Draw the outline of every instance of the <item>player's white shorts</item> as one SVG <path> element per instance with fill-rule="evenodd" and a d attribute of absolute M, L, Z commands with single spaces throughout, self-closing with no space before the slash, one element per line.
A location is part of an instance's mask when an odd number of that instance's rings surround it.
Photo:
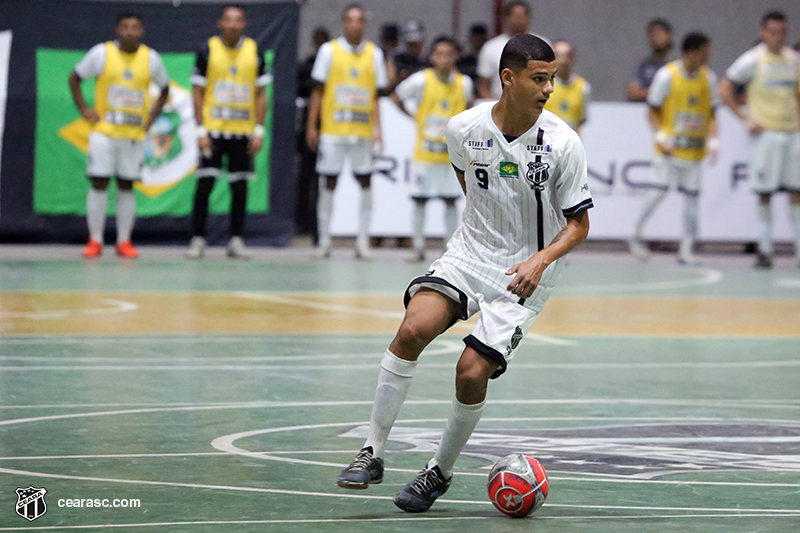
<path fill-rule="evenodd" d="M 116 177 L 123 180 L 136 181 L 141 179 L 141 172 L 145 156 L 145 150 L 144 141 L 112 138 L 97 132 L 91 132 L 89 138 L 89 145 L 87 161 L 87 175 L 91 178 L 97 177 L 104 178 Z"/>
<path fill-rule="evenodd" d="M 450 164 L 434 164 L 414 161 L 412 168 L 410 194 L 412 198 L 426 199 L 435 198 L 442 198 L 446 199 L 455 198 L 459 198 L 463 196 L 463 192 L 455 172 Z"/>
<path fill-rule="evenodd" d="M 539 286 L 532 297 L 525 302 L 504 288 L 495 288 L 473 275 L 471 271 L 440 258 L 432 263 L 426 275 L 415 278 L 410 283 L 403 298 L 406 308 L 412 297 L 423 287 L 435 290 L 461 304 L 461 315 L 453 324 L 460 320 L 467 320 L 481 310 L 481 315 L 475 328 L 464 340 L 466 345 L 476 350 L 483 356 L 500 366 L 491 377 L 496 378 L 504 373 L 518 346 L 529 330 L 552 291 L 552 287 Z M 508 276 L 509 284 L 515 276 Z"/>
<path fill-rule="evenodd" d="M 665 189 L 669 188 L 671 184 L 675 184 L 678 190 L 682 192 L 695 195 L 699 193 L 701 189 L 702 175 L 702 162 L 693 161 L 671 157 L 656 157 L 653 164 L 654 174 L 654 186 Z"/>
<path fill-rule="evenodd" d="M 316 167 L 316 173 L 325 176 L 339 176 L 344 166 L 345 160 L 349 159 L 352 172 L 356 175 L 370 175 L 373 170 L 373 147 L 374 143 L 372 139 L 357 138 L 329 135 L 320 135 Z"/>
<path fill-rule="evenodd" d="M 773 131 L 765 131 L 760 134 L 750 138 L 750 180 L 753 191 L 757 193 L 770 193 L 782 190 L 800 192 L 800 133 L 789 133 Z"/>

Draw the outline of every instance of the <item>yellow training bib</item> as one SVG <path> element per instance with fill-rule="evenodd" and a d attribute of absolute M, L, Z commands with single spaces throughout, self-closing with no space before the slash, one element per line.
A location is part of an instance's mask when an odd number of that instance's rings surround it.
<path fill-rule="evenodd" d="M 465 110 L 467 102 L 464 96 L 464 76 L 458 72 L 450 83 L 441 81 L 432 68 L 424 69 L 425 83 L 423 94 L 415 116 L 418 130 L 416 150 L 413 158 L 417 161 L 438 164 L 448 164 L 450 160 L 448 155 L 446 141 L 446 130 L 449 119 L 459 113 Z"/>
<path fill-rule="evenodd" d="M 234 48 L 226 46 L 217 35 L 208 40 L 209 53 L 206 77 L 206 86 L 203 107 L 203 123 L 209 132 L 216 132 L 237 135 L 252 135 L 255 125 L 255 95 L 259 61 L 257 44 L 252 38 L 244 38 L 242 44 Z"/>
<path fill-rule="evenodd" d="M 149 59 L 149 48 L 141 44 L 135 53 L 124 53 L 112 42 L 107 42 L 104 66 L 95 84 L 95 107 L 100 117 L 100 121 L 94 125 L 94 130 L 110 137 L 135 140 L 144 140 L 146 133 L 144 127 L 149 117 L 150 109 L 150 99 L 148 89 L 151 82 Z"/>
<path fill-rule="evenodd" d="M 333 56 L 329 76 L 325 84 L 322 102 L 321 117 L 321 133 L 325 134 L 366 138 L 373 139 L 373 128 L 375 120 L 376 92 L 376 74 L 374 64 L 375 45 L 369 41 L 365 42 L 360 54 L 345 51 L 337 40 L 332 40 Z"/>
<path fill-rule="evenodd" d="M 672 75 L 670 91 L 661 109 L 662 121 L 662 128 L 669 136 L 675 148 L 673 157 L 694 161 L 701 161 L 706 155 L 706 141 L 713 112 L 713 105 L 708 71 L 707 67 L 701 67 L 696 77 L 688 77 L 677 60 L 666 65 Z M 656 152 L 660 151 L 656 146 Z"/>
<path fill-rule="evenodd" d="M 571 127 L 576 130 L 585 119 L 586 111 L 586 103 L 584 100 L 584 96 L 585 79 L 579 76 L 574 76 L 569 83 L 565 83 L 556 77 L 554 84 L 554 90 L 548 99 L 545 109 L 555 114 L 561 118 Z"/>
<path fill-rule="evenodd" d="M 800 129 L 800 119 L 798 115 L 798 79 L 800 75 L 798 68 L 798 61 L 791 50 L 784 48 L 780 54 L 773 54 L 765 47 L 759 47 L 756 52 L 758 58 L 756 75 L 747 87 L 748 108 L 751 118 L 766 129 L 774 131 L 793 132 Z"/>

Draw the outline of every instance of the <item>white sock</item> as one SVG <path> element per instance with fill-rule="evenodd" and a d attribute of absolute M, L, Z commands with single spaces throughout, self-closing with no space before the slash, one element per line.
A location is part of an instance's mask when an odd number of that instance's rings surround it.
<path fill-rule="evenodd" d="M 135 196 L 133 190 L 117 190 L 116 203 L 117 235 L 117 243 L 119 244 L 130 240 L 135 218 Z"/>
<path fill-rule="evenodd" d="M 452 475 L 453 467 L 457 458 L 473 432 L 483 412 L 486 402 L 470 405 L 464 404 L 454 399 L 451 415 L 448 420 L 439 446 L 433 459 L 428 464 L 428 468 L 438 465 L 446 479 Z"/>
<path fill-rule="evenodd" d="M 760 201 L 757 208 L 758 228 L 758 236 L 759 252 L 765 255 L 772 255 L 772 247 L 771 232 L 772 228 L 771 211 L 771 203 L 763 204 Z"/>
<path fill-rule="evenodd" d="M 456 229 L 458 224 L 458 217 L 456 208 L 455 204 L 451 206 L 446 204 L 445 207 L 445 215 L 444 219 L 445 227 L 445 244 L 449 241 Z"/>
<path fill-rule="evenodd" d="M 382 360 L 370 423 L 369 435 L 363 447 L 372 446 L 375 457 L 384 457 L 385 445 L 392 427 L 407 396 L 417 362 L 400 359 L 387 349 Z"/>
<path fill-rule="evenodd" d="M 368 236 L 370 226 L 372 211 L 372 193 L 371 186 L 367 188 L 362 188 L 361 191 L 360 212 L 357 239 L 357 244 L 361 249 L 365 249 L 369 247 Z"/>
<path fill-rule="evenodd" d="M 90 188 L 87 197 L 87 222 L 90 238 L 102 243 L 105 228 L 106 214 L 108 207 L 108 190 L 99 190 L 94 188 Z"/>
<path fill-rule="evenodd" d="M 331 244 L 330 227 L 333 205 L 333 191 L 326 186 L 326 179 L 322 178 L 319 182 L 319 193 L 317 209 L 318 221 L 318 245 L 321 247 L 329 247 Z"/>
<path fill-rule="evenodd" d="M 683 232 L 680 248 L 681 255 L 689 255 L 693 253 L 694 246 L 696 239 L 698 224 L 698 212 L 699 196 L 684 193 Z"/>
<path fill-rule="evenodd" d="M 642 239 L 643 230 L 647 222 L 661 202 L 666 198 L 668 191 L 667 189 L 654 189 L 649 191 L 643 208 L 636 224 L 634 238 L 638 240 Z"/>
<path fill-rule="evenodd" d="M 425 203 L 420 203 L 415 201 L 414 204 L 412 216 L 412 234 L 413 248 L 416 250 L 424 250 L 425 242 L 424 228 L 425 224 Z"/>
<path fill-rule="evenodd" d="M 793 230 L 795 238 L 795 258 L 800 262 L 800 204 L 790 204 L 790 213 Z"/>

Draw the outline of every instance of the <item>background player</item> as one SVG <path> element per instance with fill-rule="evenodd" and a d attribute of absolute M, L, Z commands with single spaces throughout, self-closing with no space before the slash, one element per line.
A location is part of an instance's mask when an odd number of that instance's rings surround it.
<path fill-rule="evenodd" d="M 683 197 L 683 232 L 680 244 L 678 260 L 681 264 L 696 264 L 697 260 L 693 252 L 698 224 L 699 197 L 702 178 L 702 161 L 708 152 L 714 161 L 719 151 L 715 110 L 718 104 L 717 81 L 716 75 L 705 66 L 710 53 L 710 41 L 706 35 L 699 33 L 689 33 L 682 41 L 682 58 L 669 63 L 658 71 L 650 87 L 647 100 L 649 106 L 648 117 L 654 130 L 655 157 L 654 166 L 655 182 L 636 224 L 635 235 L 630 243 L 631 253 L 644 260 L 649 253 L 641 241 L 645 224 L 666 196 L 670 183 L 675 182 Z"/>
<path fill-rule="evenodd" d="M 788 20 L 782 12 L 770 11 L 763 16 L 759 35 L 762 42 L 739 57 L 728 69 L 720 84 L 720 97 L 742 121 L 750 133 L 750 147 L 749 176 L 753 189 L 758 195 L 759 252 L 755 266 L 759 268 L 772 268 L 772 230 L 771 199 L 773 192 L 789 191 L 791 220 L 795 237 L 795 257 L 800 267 L 800 133 L 800 96 L 798 92 L 800 69 L 798 55 L 785 46 L 788 30 Z M 734 84 L 746 85 L 747 111 L 734 97 Z"/>
<path fill-rule="evenodd" d="M 646 101 L 648 90 L 657 71 L 669 61 L 669 57 L 673 44 L 673 32 L 670 23 L 663 19 L 658 18 L 650 21 L 647 26 L 648 43 L 651 49 L 651 54 L 638 65 L 628 86 L 627 99 L 631 101 Z"/>
<path fill-rule="evenodd" d="M 382 51 L 371 42 L 363 39 L 366 23 L 365 8 L 359 4 L 350 4 L 342 13 L 343 36 L 323 45 L 319 51 L 312 72 L 312 78 L 317 84 L 312 93 L 307 125 L 307 141 L 310 148 L 318 151 L 317 170 L 321 180 L 318 208 L 318 255 L 323 258 L 329 257 L 331 249 L 330 225 L 333 207 L 333 194 L 345 160 L 349 158 L 351 167 L 361 187 L 361 197 L 356 245 L 356 258 L 370 259 L 368 233 L 371 219 L 372 205 L 371 175 L 373 168 L 373 156 L 374 142 L 380 143 L 380 122 L 377 98 L 378 92 L 389 85 Z M 321 126 L 316 125 L 321 118 Z"/>
<path fill-rule="evenodd" d="M 194 200 L 192 222 L 193 236 L 186 257 L 192 259 L 202 259 L 206 245 L 205 239 L 209 200 L 217 178 L 222 174 L 223 156 L 227 157 L 227 169 L 231 192 L 230 237 L 227 247 L 227 257 L 247 259 L 243 238 L 247 199 L 247 181 L 255 178 L 253 157 L 261 150 L 265 133 L 266 99 L 264 86 L 271 80 L 266 70 L 263 55 L 253 39 L 242 35 L 247 22 L 243 8 L 236 6 L 225 6 L 218 24 L 221 34 L 211 38 L 196 54 L 194 71 L 191 77 L 193 88 L 198 140 L 201 159 L 197 172 L 198 180 Z"/>
<path fill-rule="evenodd" d="M 481 315 L 473 332 L 464 339 L 466 346 L 456 366 L 456 397 L 437 452 L 416 478 L 395 496 L 395 505 L 408 512 L 423 512 L 450 487 L 454 463 L 482 415 L 489 379 L 500 376 L 554 288 L 563 266 L 563 257 L 586 238 L 589 228 L 588 209 L 592 207 L 584 148 L 576 132 L 543 107 L 552 90 L 556 69 L 554 52 L 545 41 L 525 33 L 510 39 L 499 60 L 503 91 L 500 101 L 483 103 L 450 119 L 447 130 L 448 152 L 467 199 L 463 222 L 449 243 L 447 252 L 432 264 L 428 273 L 411 281 L 405 295 L 406 315 L 382 360 L 368 438 L 350 466 L 341 473 L 337 483 L 344 488 L 364 488 L 383 479 L 384 445 L 409 389 L 419 355 L 426 345 L 459 320 L 465 320 L 481 310 Z"/>
<path fill-rule="evenodd" d="M 412 221 L 413 261 L 424 261 L 425 238 L 424 234 L 426 201 L 432 198 L 441 198 L 445 203 L 445 243 L 451 237 L 457 226 L 456 201 L 462 194 L 459 183 L 452 169 L 448 155 L 445 135 L 448 119 L 465 110 L 472 98 L 473 85 L 471 79 L 455 70 L 455 63 L 458 56 L 457 45 L 450 37 L 439 37 L 433 42 L 430 60 L 434 67 L 415 73 L 399 84 L 392 96 L 401 110 L 414 118 L 417 124 L 417 138 L 412 175 L 411 195 L 414 202 Z"/>
<path fill-rule="evenodd" d="M 168 76 L 158 52 L 140 43 L 144 28 L 142 17 L 133 13 L 124 13 L 118 16 L 116 31 L 117 40 L 95 45 L 77 65 L 69 77 L 69 86 L 75 104 L 83 117 L 92 125 L 87 162 L 87 175 L 92 185 L 87 195 L 87 220 L 89 240 L 82 253 L 87 258 L 101 256 L 108 203 L 108 188 L 112 177 L 116 177 L 117 255 L 129 258 L 138 258 L 138 252 L 130 241 L 135 218 L 134 182 L 140 180 L 145 154 L 144 142 L 147 130 L 160 113 L 169 96 Z M 86 104 L 80 85 L 82 80 L 96 77 L 93 109 Z M 162 90 L 151 110 L 150 104 L 149 86 L 153 82 Z"/>
<path fill-rule="evenodd" d="M 591 99 L 591 86 L 585 79 L 575 73 L 573 69 L 576 61 L 576 53 L 573 44 L 565 40 L 557 40 L 553 45 L 558 70 L 554 84 L 554 91 L 548 100 L 545 109 L 555 114 L 561 118 L 579 134 L 581 126 L 586 122 L 589 103 Z"/>

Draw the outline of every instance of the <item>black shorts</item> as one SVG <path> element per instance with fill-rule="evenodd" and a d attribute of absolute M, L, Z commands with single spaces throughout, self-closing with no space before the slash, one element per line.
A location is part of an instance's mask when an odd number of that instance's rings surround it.
<path fill-rule="evenodd" d="M 197 177 L 219 177 L 223 168 L 224 159 L 227 158 L 227 170 L 230 181 L 253 178 L 253 159 L 248 152 L 249 138 L 245 136 L 237 136 L 232 138 L 216 137 L 211 137 L 211 157 L 205 157 L 202 153 L 197 173 Z"/>

